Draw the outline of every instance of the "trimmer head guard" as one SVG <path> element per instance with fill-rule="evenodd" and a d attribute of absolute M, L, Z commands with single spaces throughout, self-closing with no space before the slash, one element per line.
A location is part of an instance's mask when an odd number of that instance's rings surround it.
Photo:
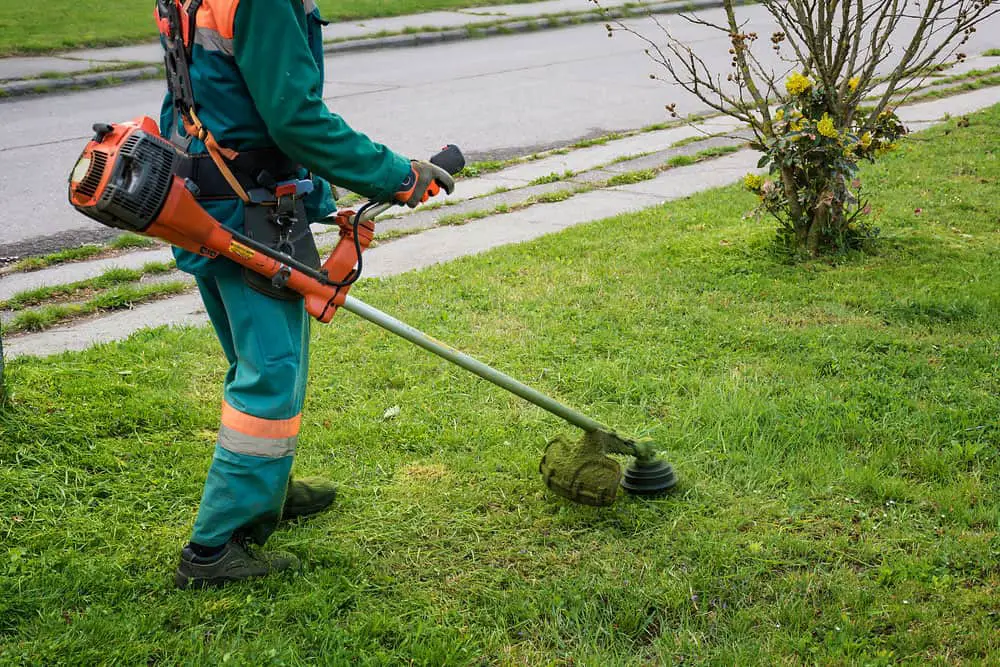
<path fill-rule="evenodd" d="M 560 436 L 549 442 L 539 466 L 539 470 L 548 488 L 574 502 L 594 506 L 606 506 L 614 503 L 619 485 L 631 494 L 650 497 L 664 494 L 676 485 L 678 479 L 669 463 L 655 458 L 649 445 L 640 446 L 609 431 L 592 431 L 585 434 L 579 443 L 573 445 Z M 617 461 L 607 456 L 608 452 L 631 455 L 637 457 L 627 469 L 623 478 L 621 467 Z"/>
<path fill-rule="evenodd" d="M 585 434 L 582 442 L 575 444 L 567 442 L 564 438 L 558 437 L 549 442 L 539 466 L 539 470 L 548 488 L 574 502 L 595 506 L 605 506 L 613 503 L 621 480 L 622 472 L 618 462 L 606 456 L 598 432 Z"/>

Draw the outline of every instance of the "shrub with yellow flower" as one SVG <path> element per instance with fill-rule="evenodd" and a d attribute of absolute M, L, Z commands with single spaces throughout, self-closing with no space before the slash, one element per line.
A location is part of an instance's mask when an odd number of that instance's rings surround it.
<path fill-rule="evenodd" d="M 744 176 L 743 183 L 744 187 L 748 190 L 756 193 L 760 191 L 765 180 L 759 175 L 751 173 L 749 173 Z"/>
<path fill-rule="evenodd" d="M 812 82 L 804 73 L 794 72 L 788 78 L 785 83 L 786 89 L 789 94 L 793 96 L 798 96 L 808 91 L 812 88 Z"/>
<path fill-rule="evenodd" d="M 830 138 L 838 138 L 839 134 L 837 129 L 832 119 L 828 113 L 824 113 L 817 125 L 817 131 L 823 136 Z"/>

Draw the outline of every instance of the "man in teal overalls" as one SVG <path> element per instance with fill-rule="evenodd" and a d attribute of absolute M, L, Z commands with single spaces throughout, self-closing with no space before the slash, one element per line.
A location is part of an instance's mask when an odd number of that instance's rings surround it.
<path fill-rule="evenodd" d="M 225 259 L 210 259 L 175 249 L 178 268 L 195 275 L 203 301 L 230 365 L 225 380 L 221 427 L 190 543 L 183 548 L 175 580 L 180 588 L 216 585 L 264 575 L 296 566 L 295 557 L 251 551 L 250 542 L 262 546 L 280 520 L 313 514 L 331 505 L 336 492 L 330 483 L 289 479 L 299 430 L 308 369 L 309 320 L 301 300 L 280 300 L 254 290 L 245 282 L 240 267 Z M 206 0 L 193 7 L 195 25 L 188 64 L 198 116 L 222 149 L 247 153 L 274 148 L 311 175 L 315 187 L 305 200 L 309 221 L 318 221 L 335 211 L 330 182 L 379 201 L 395 200 L 412 207 L 425 200 L 434 181 L 450 193 L 455 183 L 445 171 L 429 163 L 409 160 L 357 132 L 327 109 L 322 99 L 323 81 L 322 20 L 312 0 Z M 168 92 L 161 117 L 162 133 L 194 155 L 206 153 L 205 143 L 187 133 Z M 244 202 L 234 196 L 202 199 L 205 209 L 228 228 L 243 229 Z"/>

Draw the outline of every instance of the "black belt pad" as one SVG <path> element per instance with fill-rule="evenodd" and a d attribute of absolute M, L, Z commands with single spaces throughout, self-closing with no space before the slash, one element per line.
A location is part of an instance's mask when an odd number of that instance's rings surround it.
<path fill-rule="evenodd" d="M 320 267 L 320 257 L 307 218 L 304 201 L 300 199 L 295 202 L 294 218 L 285 218 L 289 221 L 283 225 L 276 224 L 276 210 L 274 206 L 245 205 L 245 234 L 250 238 L 316 270 Z M 282 300 L 294 301 L 303 297 L 286 287 L 276 285 L 272 279 L 244 268 L 244 279 L 251 288 L 266 295 Z"/>

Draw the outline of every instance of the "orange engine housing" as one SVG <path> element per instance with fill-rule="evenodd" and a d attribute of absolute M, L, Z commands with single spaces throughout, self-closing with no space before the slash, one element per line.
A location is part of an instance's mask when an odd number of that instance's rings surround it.
<path fill-rule="evenodd" d="M 356 248 L 367 249 L 374 231 L 373 222 L 363 222 L 356 230 L 350 221 L 351 211 L 341 212 L 336 219 L 342 231 L 339 243 L 320 271 L 302 265 L 291 258 L 224 227 L 200 206 L 186 183 L 175 174 L 179 161 L 184 157 L 172 144 L 161 137 L 155 121 L 147 116 L 123 123 L 94 125 L 95 137 L 86 145 L 69 178 L 69 201 L 80 212 L 107 226 L 161 239 L 191 252 L 210 257 L 223 256 L 302 295 L 308 312 L 322 322 L 329 322 L 346 298 L 350 285 L 345 283 L 354 275 L 359 256 Z"/>

